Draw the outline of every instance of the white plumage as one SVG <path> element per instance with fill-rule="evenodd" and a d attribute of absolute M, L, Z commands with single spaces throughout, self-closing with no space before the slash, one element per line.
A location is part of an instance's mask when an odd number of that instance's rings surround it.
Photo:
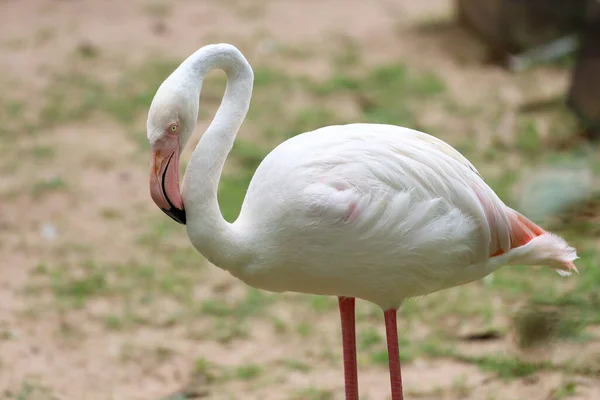
<path fill-rule="evenodd" d="M 560 238 L 545 231 L 503 203 L 484 181 L 473 165 L 451 146 L 427 134 L 401 127 L 375 124 L 355 124 L 327 127 L 301 134 L 282 143 L 263 160 L 251 181 L 238 219 L 231 225 L 222 218 L 217 201 L 217 186 L 224 163 L 248 109 L 252 91 L 253 70 L 239 51 L 231 45 L 211 45 L 200 49 L 181 64 L 157 91 L 148 116 L 148 135 L 154 154 L 151 172 L 151 194 L 157 205 L 176 220 L 186 224 L 191 243 L 209 260 L 254 287 L 276 292 L 288 291 L 339 296 L 343 327 L 345 352 L 354 346 L 353 303 L 350 309 L 341 302 L 346 298 L 361 298 L 377 304 L 385 310 L 394 400 L 402 397 L 399 363 L 396 368 L 397 340 L 394 348 L 395 312 L 405 298 L 423 295 L 479 279 L 507 264 L 545 264 L 565 276 L 575 269 L 576 252 Z M 213 122 L 202 137 L 188 164 L 181 193 L 177 169 L 179 156 L 196 123 L 202 79 L 213 68 L 223 69 L 228 75 L 226 94 Z M 355 379 L 355 354 L 345 353 L 347 399 L 358 398 Z"/>
<path fill-rule="evenodd" d="M 378 304 L 384 309 L 399 307 L 403 299 L 424 294 L 482 278 L 502 265 L 489 256 L 500 249 L 508 253 L 502 258 L 505 264 L 540 263 L 536 256 L 511 254 L 511 230 L 509 215 L 515 212 L 504 205 L 467 160 L 445 143 L 421 132 L 388 125 L 352 124 L 323 128 L 297 136 L 281 144 L 264 159 L 252 179 L 236 225 L 245 230 L 251 248 L 260 248 L 260 253 L 245 266 L 234 272 L 237 277 L 256 287 L 273 291 L 291 291 L 362 298 Z M 564 250 L 558 266 L 572 259 L 574 253 L 557 237 L 541 242 L 544 246 Z M 533 248 L 541 256 L 545 249 Z"/>

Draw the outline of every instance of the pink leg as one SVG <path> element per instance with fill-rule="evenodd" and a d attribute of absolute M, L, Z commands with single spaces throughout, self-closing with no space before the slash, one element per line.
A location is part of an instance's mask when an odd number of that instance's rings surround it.
<path fill-rule="evenodd" d="M 355 320 L 355 299 L 348 297 L 339 297 L 339 304 L 341 320 L 342 334 L 345 386 L 346 400 L 359 400 L 358 391 L 357 364 L 356 347 Z"/>
<path fill-rule="evenodd" d="M 403 394 L 401 372 L 399 353 L 397 327 L 396 309 L 390 309 L 384 312 L 386 330 L 388 353 L 390 376 L 391 384 L 392 400 L 403 400 Z"/>

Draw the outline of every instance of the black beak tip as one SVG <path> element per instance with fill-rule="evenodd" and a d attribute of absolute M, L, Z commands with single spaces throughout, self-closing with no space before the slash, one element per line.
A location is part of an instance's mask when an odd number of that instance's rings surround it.
<path fill-rule="evenodd" d="M 181 224 L 186 225 L 186 213 L 184 209 L 174 208 L 166 209 L 162 209 L 161 207 L 161 210 L 171 218 L 177 222 Z"/>

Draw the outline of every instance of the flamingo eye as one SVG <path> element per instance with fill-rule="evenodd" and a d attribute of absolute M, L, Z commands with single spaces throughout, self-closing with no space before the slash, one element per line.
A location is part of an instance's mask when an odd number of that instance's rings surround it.
<path fill-rule="evenodd" d="M 176 133 L 177 132 L 179 127 L 177 123 L 173 123 L 169 126 L 168 130 L 172 133 Z"/>

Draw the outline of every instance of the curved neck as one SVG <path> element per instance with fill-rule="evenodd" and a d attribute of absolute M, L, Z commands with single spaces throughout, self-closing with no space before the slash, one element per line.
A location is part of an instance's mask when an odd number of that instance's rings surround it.
<path fill-rule="evenodd" d="M 183 181 L 182 192 L 187 218 L 187 231 L 193 245 L 212 263 L 226 270 L 234 270 L 241 267 L 247 263 L 248 253 L 244 235 L 236 225 L 228 223 L 222 216 L 217 199 L 218 184 L 227 157 L 232 148 L 235 138 L 248 110 L 252 93 L 253 71 L 246 59 L 233 45 L 213 45 L 204 47 L 191 56 L 180 66 L 187 80 L 195 82 L 198 94 L 205 75 L 213 69 L 221 69 L 227 74 L 227 86 L 220 106 L 212 122 L 201 138 L 194 151 L 188 164 Z"/>

